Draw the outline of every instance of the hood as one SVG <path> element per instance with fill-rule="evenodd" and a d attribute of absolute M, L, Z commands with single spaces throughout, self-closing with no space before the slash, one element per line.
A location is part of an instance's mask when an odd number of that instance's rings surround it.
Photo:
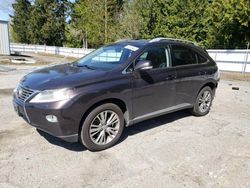
<path fill-rule="evenodd" d="M 73 63 L 70 63 L 66 64 L 62 64 L 48 67 L 36 70 L 24 76 L 20 83 L 22 86 L 35 90 L 39 90 L 52 89 L 70 87 L 74 87 L 83 86 L 83 85 L 92 83 L 100 80 L 106 73 L 105 71 L 88 69 L 89 68 L 83 67 L 79 67 L 73 64 Z"/>

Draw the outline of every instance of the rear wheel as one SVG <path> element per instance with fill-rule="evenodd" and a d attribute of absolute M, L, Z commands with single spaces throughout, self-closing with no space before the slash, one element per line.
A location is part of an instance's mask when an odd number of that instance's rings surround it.
<path fill-rule="evenodd" d="M 196 116 L 203 116 L 209 113 L 212 103 L 213 98 L 213 94 L 212 89 L 208 86 L 206 86 L 200 91 L 196 99 L 196 102 L 194 106 L 191 110 L 191 113 Z"/>
<path fill-rule="evenodd" d="M 122 133 L 124 126 L 124 119 L 123 114 L 120 108 L 116 105 L 111 103 L 107 103 L 100 106 L 91 111 L 84 121 L 81 131 L 80 138 L 84 146 L 90 150 L 95 151 L 103 150 L 108 148 L 114 145 L 119 139 Z"/>

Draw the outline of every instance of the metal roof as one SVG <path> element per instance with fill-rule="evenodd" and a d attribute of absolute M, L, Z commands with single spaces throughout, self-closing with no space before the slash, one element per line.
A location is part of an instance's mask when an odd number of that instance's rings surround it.
<path fill-rule="evenodd" d="M 0 20 L 0 22 L 7 23 L 10 21 L 4 20 Z"/>

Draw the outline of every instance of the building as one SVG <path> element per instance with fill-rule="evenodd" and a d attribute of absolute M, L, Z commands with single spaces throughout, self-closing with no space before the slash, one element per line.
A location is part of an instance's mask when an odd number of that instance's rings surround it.
<path fill-rule="evenodd" d="M 0 55 L 10 55 L 10 47 L 9 32 L 8 21 L 6 21 L 0 20 Z"/>

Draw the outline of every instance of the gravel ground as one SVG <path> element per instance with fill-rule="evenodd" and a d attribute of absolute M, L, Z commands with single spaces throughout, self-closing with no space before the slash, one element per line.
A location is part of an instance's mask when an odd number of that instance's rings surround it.
<path fill-rule="evenodd" d="M 15 65 L 13 66 L 19 65 L 15 63 L 11 63 L 11 60 L 18 60 L 23 59 L 29 62 L 36 62 L 34 63 L 23 63 L 20 65 L 25 66 L 33 66 L 42 65 L 46 65 L 54 63 L 60 63 L 71 62 L 75 60 L 76 60 L 76 58 L 64 56 L 58 55 L 49 54 L 39 53 L 22 53 L 18 55 L 13 54 L 10 56 L 0 56 L 0 64 L 5 65 Z"/>
<path fill-rule="evenodd" d="M 0 187 L 102 187 L 193 187 L 250 187 L 250 82 L 243 81 L 221 80 L 211 111 L 206 117 L 193 117 L 186 111 L 176 112 L 134 125 L 125 129 L 121 141 L 115 146 L 107 150 L 99 152 L 91 152 L 87 150 L 79 143 L 68 143 L 38 131 L 16 115 L 12 107 L 11 94 L 13 87 L 24 73 L 30 71 L 26 68 L 17 74 L 11 73 L 0 73 L 0 182 Z M 232 90 L 233 86 L 239 87 L 239 90 Z"/>
<path fill-rule="evenodd" d="M 15 88 L 18 83 L 23 76 L 36 68 L 37 67 L 29 66 L 13 66 L 7 65 L 9 66 L 1 65 L 0 66 L 0 91 L 6 89 L 6 88 L 11 89 Z"/>
<path fill-rule="evenodd" d="M 71 62 L 77 59 L 73 58 L 56 55 L 52 55 L 37 53 L 23 53 L 19 56 L 15 55 L 9 56 L 0 56 L 0 91 L 1 89 L 10 88 L 15 88 L 16 85 L 22 77 L 23 76 L 31 71 L 44 66 L 55 64 Z M 16 64 L 10 63 L 10 59 L 14 59 L 16 58 L 26 58 L 31 59 L 36 61 L 36 63 L 34 64 Z"/>

